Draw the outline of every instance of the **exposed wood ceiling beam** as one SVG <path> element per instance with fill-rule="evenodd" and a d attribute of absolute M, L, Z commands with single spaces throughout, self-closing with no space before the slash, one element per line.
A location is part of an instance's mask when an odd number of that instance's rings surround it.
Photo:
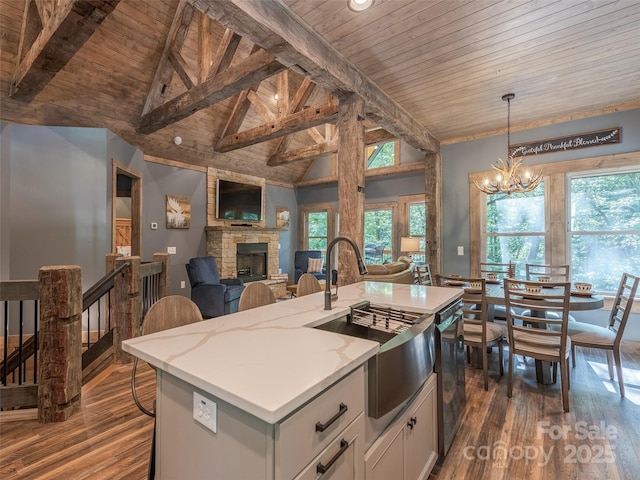
<path fill-rule="evenodd" d="M 337 153 L 338 143 L 337 138 L 322 143 L 318 143 L 313 145 L 274 155 L 267 161 L 267 166 L 276 166 L 292 162 L 306 160 L 317 157 L 322 154 Z M 377 129 L 365 133 L 365 140 L 364 142 L 366 146 L 395 139 L 393 135 L 383 129 Z"/>
<path fill-rule="evenodd" d="M 296 112 L 301 111 L 307 101 L 315 89 L 315 84 L 305 77 L 291 102 L 283 102 L 286 106 L 286 115 L 292 114 Z M 291 136 L 283 136 L 278 140 L 272 156 L 276 156 L 287 150 L 291 140 Z M 266 164 L 270 165 L 269 160 Z M 287 83 L 287 91 L 288 89 L 288 81 Z"/>
<path fill-rule="evenodd" d="M 183 93 L 146 114 L 141 119 L 138 132 L 144 134 L 152 133 L 208 107 L 239 93 L 253 85 L 257 84 L 285 69 L 286 67 L 274 59 L 272 55 L 263 50 L 260 50 L 238 64 L 230 67 L 190 90 Z"/>
<path fill-rule="evenodd" d="M 17 99 L 30 102 L 73 57 L 76 53 L 94 33 L 104 20 L 116 7 L 121 0 L 64 0 L 56 2 L 37 2 L 31 0 L 26 2 L 16 67 L 10 88 L 10 95 Z"/>
<path fill-rule="evenodd" d="M 259 84 L 256 84 L 244 90 L 239 94 L 231 114 L 228 119 L 221 137 L 224 137 L 238 132 L 251 104 L 249 100 L 249 95 L 257 91 Z M 252 54 L 260 50 L 259 46 L 254 44 L 250 54 Z"/>
<path fill-rule="evenodd" d="M 221 138 L 213 149 L 217 152 L 224 153 L 237 149 L 252 145 L 293 133 L 299 131 L 324 123 L 333 121 L 337 118 L 338 110 L 338 102 L 335 100 L 325 104 L 305 109 L 274 121 L 268 124 L 262 125 L 254 128 Z"/>
<path fill-rule="evenodd" d="M 273 155 L 267 162 L 267 166 L 276 166 L 292 162 L 306 160 L 317 157 L 324 154 L 337 152 L 338 142 L 335 140 L 328 142 L 315 144 L 290 151 Z"/>
<path fill-rule="evenodd" d="M 171 83 L 171 79 L 174 71 L 172 62 L 169 57 L 172 51 L 180 51 L 189 29 L 193 17 L 194 11 L 192 7 L 186 3 L 186 0 L 180 0 L 175 13 L 165 44 L 163 52 L 157 68 L 143 108 L 142 114 L 145 115 L 162 103 L 162 97 L 167 86 Z"/>
<path fill-rule="evenodd" d="M 217 50 L 207 77 L 210 78 L 225 69 L 229 67 L 242 37 L 229 29 L 226 29 L 221 42 Z M 206 15 L 202 15 L 203 17 L 207 17 Z"/>
<path fill-rule="evenodd" d="M 298 73 L 309 77 L 317 84 L 341 98 L 353 91 L 364 99 L 366 103 L 365 111 L 367 115 L 381 126 L 414 147 L 425 152 L 439 152 L 439 141 L 423 126 L 351 63 L 323 38 L 302 21 L 283 3 L 276 1 L 232 0 L 188 0 L 194 7 L 208 15 L 215 20 L 273 53 L 279 61 Z"/>

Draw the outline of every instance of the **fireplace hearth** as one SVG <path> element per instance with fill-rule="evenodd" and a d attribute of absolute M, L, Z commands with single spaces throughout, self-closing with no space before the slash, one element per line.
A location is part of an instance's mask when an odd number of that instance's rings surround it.
<path fill-rule="evenodd" d="M 242 243 L 236 245 L 236 263 L 237 277 L 241 279 L 245 282 L 249 282 L 267 279 L 267 267 L 268 243 Z"/>

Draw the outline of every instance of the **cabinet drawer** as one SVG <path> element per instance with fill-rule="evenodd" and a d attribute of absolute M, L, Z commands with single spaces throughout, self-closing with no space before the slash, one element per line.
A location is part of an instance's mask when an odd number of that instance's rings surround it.
<path fill-rule="evenodd" d="M 320 478 L 324 480 L 364 480 L 363 461 L 363 450 L 365 429 L 364 414 L 362 412 L 354 422 L 342 432 L 315 458 L 311 461 L 294 480 L 314 480 Z"/>
<path fill-rule="evenodd" d="M 333 441 L 364 409 L 365 400 L 364 367 L 362 366 L 312 400 L 290 417 L 280 424 L 276 425 L 275 434 L 275 479 L 291 479 L 315 457 Z"/>

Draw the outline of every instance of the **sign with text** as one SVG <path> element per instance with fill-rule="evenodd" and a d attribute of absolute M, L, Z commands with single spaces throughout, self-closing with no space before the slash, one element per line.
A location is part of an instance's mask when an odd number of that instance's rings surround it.
<path fill-rule="evenodd" d="M 615 127 L 610 129 L 545 140 L 535 142 L 511 145 L 510 150 L 510 155 L 514 157 L 520 157 L 565 151 L 603 145 L 620 143 L 621 139 L 621 127 Z"/>

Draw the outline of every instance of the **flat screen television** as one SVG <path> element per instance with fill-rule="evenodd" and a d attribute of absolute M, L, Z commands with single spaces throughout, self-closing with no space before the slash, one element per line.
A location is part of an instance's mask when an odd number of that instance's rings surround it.
<path fill-rule="evenodd" d="M 263 195 L 262 186 L 257 185 L 217 179 L 216 218 L 222 220 L 235 220 L 241 222 L 257 222 L 261 220 Z"/>

